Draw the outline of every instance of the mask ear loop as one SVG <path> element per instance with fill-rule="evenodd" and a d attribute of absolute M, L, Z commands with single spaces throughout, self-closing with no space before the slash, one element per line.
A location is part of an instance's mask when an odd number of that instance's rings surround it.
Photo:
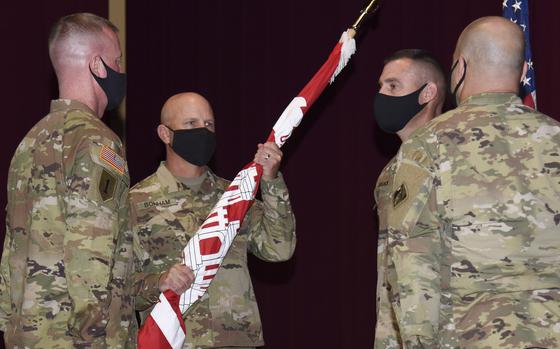
<path fill-rule="evenodd" d="M 464 65 L 464 72 L 461 78 L 457 84 L 452 94 L 454 97 L 458 91 L 459 88 L 464 81 L 466 77 L 467 65 L 466 61 L 463 57 Z M 452 71 L 453 71 L 459 62 L 458 59 L 457 61 L 452 69 Z"/>
<path fill-rule="evenodd" d="M 164 124 L 162 124 L 162 125 L 172 132 L 174 135 L 175 131 L 175 130 L 172 129 L 168 126 Z M 169 144 L 167 144 L 171 147 L 172 147 L 172 143 L 174 143 L 172 142 Z"/>
<path fill-rule="evenodd" d="M 427 82 L 423 84 L 418 91 L 419 91 L 419 95 L 421 94 L 428 85 L 428 82 Z M 422 104 L 418 103 L 418 104 L 423 107 L 429 103 L 430 102 L 427 102 Z"/>

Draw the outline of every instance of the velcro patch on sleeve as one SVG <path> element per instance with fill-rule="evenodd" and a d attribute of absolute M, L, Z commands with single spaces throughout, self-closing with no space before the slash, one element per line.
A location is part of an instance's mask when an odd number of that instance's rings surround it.
<path fill-rule="evenodd" d="M 405 201 L 408 197 L 408 195 L 405 183 L 403 183 L 393 194 L 392 199 L 393 203 L 393 207 L 395 208 L 400 204 Z"/>
<path fill-rule="evenodd" d="M 124 175 L 126 166 L 125 160 L 114 151 L 106 145 L 102 145 L 100 152 L 99 158 L 102 162 L 107 164 L 119 172 Z"/>
<path fill-rule="evenodd" d="M 116 177 L 104 168 L 99 182 L 99 191 L 103 201 L 105 202 L 110 200 L 114 198 L 116 189 L 117 183 Z"/>

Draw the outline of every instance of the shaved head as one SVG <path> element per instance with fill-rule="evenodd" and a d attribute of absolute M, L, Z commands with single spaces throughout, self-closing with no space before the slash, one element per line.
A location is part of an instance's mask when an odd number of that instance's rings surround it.
<path fill-rule="evenodd" d="M 106 19 L 90 13 L 78 13 L 63 17 L 56 22 L 53 26 L 49 38 L 49 54 L 54 68 L 58 72 L 70 66 L 82 64 L 88 60 L 92 54 L 98 54 L 107 50 L 108 46 L 114 45 L 114 40 L 118 31 L 117 27 Z"/>
<path fill-rule="evenodd" d="M 210 104 L 204 97 L 197 93 L 193 92 L 183 92 L 175 95 L 169 98 L 164 104 L 161 111 L 161 123 L 157 128 L 158 135 L 160 139 L 166 146 L 166 166 L 174 173 L 182 173 L 182 177 L 188 177 L 199 176 L 203 173 L 205 166 L 194 165 L 190 163 L 175 152 L 172 147 L 177 131 L 205 128 L 211 132 L 215 132 L 214 117 Z"/>
<path fill-rule="evenodd" d="M 49 38 L 49 55 L 58 80 L 59 94 L 60 98 L 78 100 L 92 109 L 100 117 L 104 114 L 108 101 L 107 96 L 93 76 L 103 79 L 108 76 L 106 66 L 117 72 L 121 72 L 121 60 L 122 54 L 118 35 L 118 30 L 111 22 L 106 19 L 90 13 L 76 13 L 61 18 L 53 25 Z"/>
<path fill-rule="evenodd" d="M 460 61 L 459 66 L 468 65 L 465 85 L 472 84 L 468 90 L 473 90 L 471 94 L 485 92 L 517 92 L 519 84 L 524 72 L 524 38 L 521 27 L 502 17 L 483 17 L 473 22 L 467 26 L 459 37 L 453 58 L 454 62 Z M 456 84 L 459 79 L 454 79 Z"/>
<path fill-rule="evenodd" d="M 177 119 L 185 116 L 186 115 L 201 115 L 208 116 L 212 115 L 213 120 L 213 113 L 210 104 L 204 97 L 197 93 L 193 92 L 186 92 L 184 93 L 176 94 L 168 99 L 162 107 L 161 116 L 161 124 L 175 123 Z"/>

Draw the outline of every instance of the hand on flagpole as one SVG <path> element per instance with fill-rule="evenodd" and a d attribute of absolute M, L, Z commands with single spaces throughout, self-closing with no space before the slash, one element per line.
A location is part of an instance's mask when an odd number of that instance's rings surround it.
<path fill-rule="evenodd" d="M 258 144 L 258 149 L 253 161 L 256 163 L 261 165 L 263 169 L 263 174 L 262 178 L 265 180 L 272 180 L 276 178 L 278 173 L 282 158 L 283 154 L 279 147 L 273 142 L 268 142 L 263 144 Z"/>
<path fill-rule="evenodd" d="M 190 268 L 183 264 L 175 264 L 168 271 L 163 273 L 160 277 L 159 282 L 159 288 L 161 292 L 165 292 L 167 290 L 171 290 L 178 295 L 180 295 L 190 288 L 195 278 L 194 274 Z"/>

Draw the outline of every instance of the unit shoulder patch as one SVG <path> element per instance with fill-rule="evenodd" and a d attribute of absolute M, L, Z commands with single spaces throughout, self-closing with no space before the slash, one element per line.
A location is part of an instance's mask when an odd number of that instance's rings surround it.
<path fill-rule="evenodd" d="M 408 195 L 407 193 L 407 189 L 405 183 L 402 183 L 400 187 L 393 193 L 392 199 L 393 203 L 393 207 L 395 208 L 398 206 L 407 199 Z"/>
<path fill-rule="evenodd" d="M 103 201 L 106 202 L 114 198 L 117 184 L 117 180 L 116 177 L 104 168 L 103 169 L 99 183 L 99 192 Z"/>

